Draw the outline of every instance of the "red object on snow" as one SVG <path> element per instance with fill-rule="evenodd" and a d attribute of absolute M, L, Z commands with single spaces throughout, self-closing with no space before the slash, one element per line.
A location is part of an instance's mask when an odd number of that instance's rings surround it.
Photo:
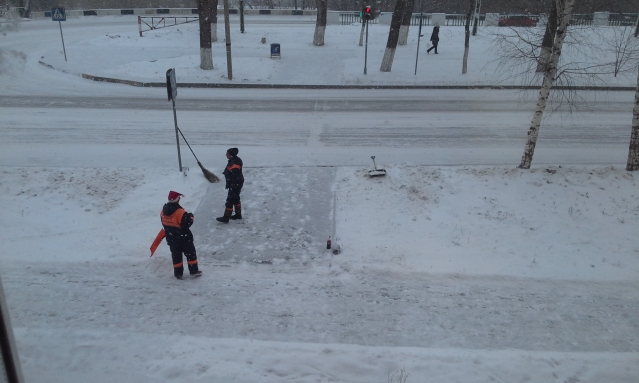
<path fill-rule="evenodd" d="M 166 230 L 162 229 L 160 231 L 153 242 L 150 248 L 151 254 L 152 257 L 154 253 L 163 239 L 165 238 L 165 231 Z"/>

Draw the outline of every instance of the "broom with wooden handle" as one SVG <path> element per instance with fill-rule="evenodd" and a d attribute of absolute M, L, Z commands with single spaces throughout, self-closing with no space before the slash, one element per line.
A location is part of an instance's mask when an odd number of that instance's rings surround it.
<path fill-rule="evenodd" d="M 209 182 L 214 183 L 221 181 L 218 177 L 211 172 L 205 168 L 203 166 L 196 156 L 185 137 L 184 136 L 180 128 L 178 127 L 177 129 L 194 156 L 198 164 L 202 171 L 204 176 Z"/>

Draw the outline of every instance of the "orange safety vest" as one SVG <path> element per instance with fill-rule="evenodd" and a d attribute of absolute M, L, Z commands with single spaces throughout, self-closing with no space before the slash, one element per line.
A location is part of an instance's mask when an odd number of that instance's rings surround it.
<path fill-rule="evenodd" d="M 163 211 L 161 211 L 161 217 L 162 225 L 168 227 L 174 227 L 180 229 L 181 227 L 181 223 L 184 213 L 185 215 L 185 210 L 181 208 L 178 208 L 172 215 L 168 216 L 165 215 Z"/>

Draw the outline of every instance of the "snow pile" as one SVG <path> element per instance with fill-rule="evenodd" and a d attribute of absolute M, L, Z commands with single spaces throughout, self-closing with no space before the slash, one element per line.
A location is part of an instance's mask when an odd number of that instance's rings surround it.
<path fill-rule="evenodd" d="M 639 270 L 636 263 L 639 252 L 638 242 L 634 233 L 639 225 L 639 209 L 637 181 L 631 172 L 616 168 L 552 167 L 527 171 L 501 167 L 421 167 L 393 165 L 387 166 L 388 176 L 366 180 L 364 169 L 342 168 L 338 174 L 338 233 L 343 243 L 342 249 L 355 264 L 404 270 L 438 273 L 474 275 L 502 275 L 522 277 L 600 280 L 635 279 Z"/>

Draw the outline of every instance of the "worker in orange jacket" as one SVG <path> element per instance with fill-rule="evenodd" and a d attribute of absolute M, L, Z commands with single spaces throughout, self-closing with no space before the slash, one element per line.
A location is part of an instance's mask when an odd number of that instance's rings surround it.
<path fill-rule="evenodd" d="M 186 258 L 189 271 L 192 276 L 199 276 L 203 273 L 198 269 L 198 262 L 196 252 L 193 241 L 193 235 L 190 230 L 190 228 L 194 221 L 194 215 L 185 211 L 179 204 L 180 197 L 184 195 L 174 191 L 170 191 L 168 197 L 168 201 L 164 206 L 160 214 L 162 223 L 165 233 L 166 240 L 171 252 L 172 256 L 175 277 L 181 280 L 184 272 L 183 261 L 183 254 Z"/>
<path fill-rule="evenodd" d="M 239 149 L 237 148 L 231 148 L 227 150 L 226 155 L 228 162 L 223 174 L 225 177 L 226 183 L 225 187 L 228 191 L 225 207 L 224 215 L 215 219 L 218 221 L 224 223 L 229 223 L 229 220 L 237 220 L 242 219 L 241 199 L 240 194 L 244 183 L 244 179 L 242 171 L 243 163 L 240 157 L 238 157 Z M 232 213 L 235 208 L 235 214 Z"/>

